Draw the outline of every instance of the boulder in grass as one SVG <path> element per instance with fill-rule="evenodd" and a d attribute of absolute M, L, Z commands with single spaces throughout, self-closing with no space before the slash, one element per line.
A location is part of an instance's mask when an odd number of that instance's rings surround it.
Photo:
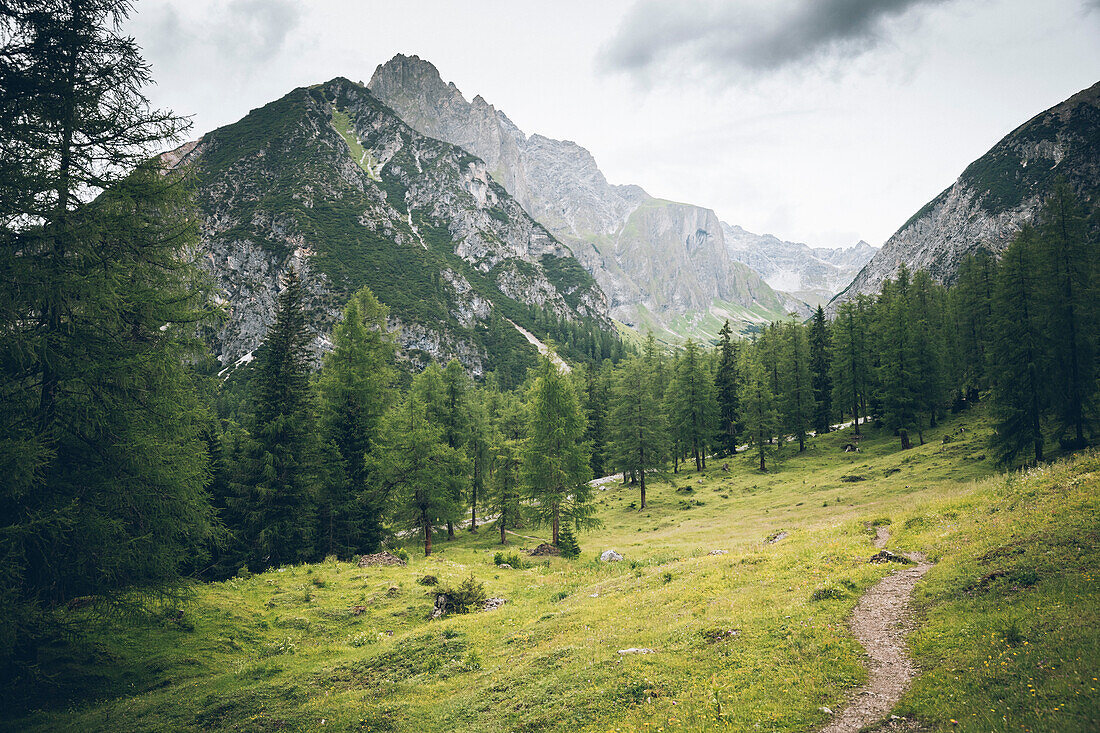
<path fill-rule="evenodd" d="M 495 610 L 503 606 L 508 601 L 503 598 L 488 598 L 482 605 L 481 610 L 482 612 Z"/>
<path fill-rule="evenodd" d="M 869 559 L 869 563 L 882 564 L 890 562 L 894 562 L 902 564 L 915 564 L 914 561 L 904 556 L 896 554 L 886 550 L 882 550 Z"/>
<path fill-rule="evenodd" d="M 560 550 L 556 547 L 548 543 L 543 543 L 529 552 L 530 556 L 560 556 Z"/>
<path fill-rule="evenodd" d="M 648 648 L 628 648 L 624 649 L 618 650 L 618 654 L 622 655 L 633 654 L 652 654 L 656 653 L 656 650 Z"/>
<path fill-rule="evenodd" d="M 624 560 L 623 556 L 613 550 L 606 550 L 601 554 L 599 558 L 601 562 L 618 562 Z"/>
<path fill-rule="evenodd" d="M 407 562 L 387 551 L 360 556 L 357 563 L 359 567 L 382 566 L 406 566 Z"/>

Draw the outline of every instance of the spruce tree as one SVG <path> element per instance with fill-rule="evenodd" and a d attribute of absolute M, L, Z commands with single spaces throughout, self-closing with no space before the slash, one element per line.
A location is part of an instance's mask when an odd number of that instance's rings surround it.
<path fill-rule="evenodd" d="M 718 360 L 715 375 L 715 392 L 719 426 L 717 446 L 722 456 L 732 456 L 736 453 L 739 425 L 738 400 L 739 377 L 737 372 L 738 352 L 737 346 L 733 341 L 729 322 L 727 319 L 719 333 Z"/>
<path fill-rule="evenodd" d="M 996 422 L 994 441 L 1002 460 L 1010 463 L 1020 452 L 1030 449 L 1037 463 L 1043 459 L 1044 443 L 1042 421 L 1047 391 L 1044 383 L 1049 370 L 1049 360 L 1044 348 L 1046 326 L 1041 315 L 1040 253 L 1035 230 L 1026 225 L 1005 252 L 997 272 L 993 297 L 994 317 L 991 325 L 996 335 L 991 344 L 991 358 L 989 362 L 994 383 L 992 409 Z"/>
<path fill-rule="evenodd" d="M 660 469 L 667 460 L 667 431 L 655 382 L 655 376 L 647 366 L 645 358 L 631 357 L 621 362 L 615 376 L 611 417 L 612 450 L 617 466 L 638 476 L 640 484 L 640 510 L 646 509 L 646 472 Z"/>
<path fill-rule="evenodd" d="M 239 533 L 245 547 L 249 566 L 255 571 L 283 564 L 307 561 L 315 557 L 316 511 L 320 488 L 325 479 L 322 461 L 322 446 L 314 396 L 310 382 L 311 369 L 309 348 L 312 337 L 306 323 L 302 283 L 296 272 L 291 268 L 284 277 L 274 322 L 267 335 L 259 356 L 253 391 L 253 411 L 248 424 L 249 435 L 238 471 L 236 509 L 242 521 Z"/>
<path fill-rule="evenodd" d="M 607 463 L 607 442 L 608 428 L 607 419 L 609 407 L 610 377 L 611 366 L 609 361 L 603 364 L 595 363 L 587 364 L 582 368 L 585 412 L 587 420 L 586 438 L 592 447 L 590 463 L 594 476 L 603 476 L 608 472 Z"/>
<path fill-rule="evenodd" d="M 418 398 L 424 406 L 429 420 L 440 427 L 448 447 L 458 450 L 465 446 L 469 438 L 468 393 L 470 388 L 469 379 L 459 362 L 452 359 L 444 370 L 433 362 L 422 372 L 422 378 L 415 381 L 413 388 L 418 391 Z M 460 505 L 471 481 L 472 464 L 467 453 L 462 451 L 464 459 L 463 470 L 446 477 L 447 486 L 455 503 Z M 454 539 L 454 520 L 447 520 L 448 539 Z"/>
<path fill-rule="evenodd" d="M 1073 449 L 1087 445 L 1087 433 L 1095 416 L 1097 379 L 1096 348 L 1097 322 L 1100 317 L 1097 287 L 1099 254 L 1097 243 L 1090 240 L 1084 211 L 1064 179 L 1059 179 L 1040 212 L 1038 229 L 1041 258 L 1043 317 L 1046 323 L 1052 370 L 1047 381 L 1050 391 L 1050 401 L 1061 433 L 1073 436 L 1064 442 Z"/>
<path fill-rule="evenodd" d="M 365 286 L 351 298 L 345 309 L 344 316 L 333 332 L 333 351 L 326 355 L 318 382 L 323 436 L 338 452 L 339 464 L 321 497 L 321 554 L 334 554 L 343 557 L 376 551 L 381 541 L 384 509 L 381 499 L 370 485 L 367 469 L 367 455 L 377 437 L 378 426 L 390 400 L 395 373 L 393 366 L 395 344 L 386 327 L 388 311 Z"/>
<path fill-rule="evenodd" d="M 958 354 L 957 361 L 960 368 L 959 381 L 963 390 L 972 396 L 989 386 L 988 376 L 990 352 L 995 334 L 993 327 L 993 291 L 996 268 L 996 261 L 991 253 L 983 248 L 964 258 L 960 265 L 955 285 L 951 294 L 958 335 Z"/>
<path fill-rule="evenodd" d="M 151 77 L 134 41 L 121 33 L 129 2 L 26 1 L 5 4 L 0 14 L 0 276 L 0 430 L 0 540 L 0 659 L 15 647 L 29 654 L 45 612 L 78 596 L 94 596 L 104 604 L 143 604 L 159 596 L 182 594 L 181 569 L 193 565 L 215 528 L 206 492 L 207 454 L 200 432 L 207 423 L 185 363 L 196 361 L 195 323 L 204 316 L 200 280 L 189 258 L 198 234 L 181 181 L 148 159 L 187 126 L 170 112 L 151 111 L 142 90 Z"/>
<path fill-rule="evenodd" d="M 828 325 L 823 308 L 819 305 L 813 317 L 809 333 L 810 363 L 812 385 L 814 397 L 814 406 L 813 429 L 818 436 L 829 432 L 832 418 L 832 384 L 830 372 L 830 337 Z"/>
<path fill-rule="evenodd" d="M 572 383 L 548 357 L 541 357 L 539 362 L 528 400 L 528 434 L 524 445 L 522 474 L 535 519 L 542 524 L 550 524 L 552 531 L 552 543 L 557 547 L 561 521 L 578 521 L 585 525 L 593 524 L 594 507 L 591 503 L 589 445 L 584 441 L 585 425 L 584 417 Z"/>
<path fill-rule="evenodd" d="M 562 558 L 572 559 L 580 555 L 580 548 L 576 536 L 572 527 L 572 522 L 567 521 L 562 524 L 560 531 L 558 547 Z"/>
<path fill-rule="evenodd" d="M 470 509 L 470 532 L 477 532 L 477 511 L 478 501 L 484 499 L 492 458 L 492 446 L 491 425 L 489 411 L 489 397 L 484 391 L 474 388 L 467 399 L 468 413 L 467 423 L 468 427 L 466 451 L 470 461 L 471 471 L 468 493 Z"/>

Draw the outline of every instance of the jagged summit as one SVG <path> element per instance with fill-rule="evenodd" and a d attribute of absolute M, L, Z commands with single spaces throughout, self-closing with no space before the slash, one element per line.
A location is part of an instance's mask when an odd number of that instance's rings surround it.
<path fill-rule="evenodd" d="M 510 368 L 518 377 L 522 361 L 533 361 L 535 351 L 515 326 L 543 334 L 561 320 L 585 335 L 581 353 L 613 337 L 604 294 L 562 243 L 531 217 L 491 176 L 485 163 L 463 149 L 415 131 L 361 85 L 341 78 L 299 89 L 173 153 L 168 160 L 194 167 L 205 264 L 214 276 L 229 317 L 212 337 L 215 353 L 226 367 L 251 358 L 272 319 L 280 276 L 292 265 L 304 278 L 319 351 L 347 296 L 365 284 L 389 307 L 404 357 L 415 364 L 458 357 L 472 373 Z"/>
<path fill-rule="evenodd" d="M 576 143 L 534 133 L 528 136 L 503 113 L 478 95 L 469 102 L 454 85 L 445 83 L 434 65 L 418 57 L 400 54 L 377 67 L 367 87 L 415 129 L 464 148 L 485 161 L 494 177 L 531 215 L 568 246 L 609 296 L 614 317 L 633 326 L 669 329 L 676 336 L 692 331 L 698 313 L 713 316 L 716 306 L 757 310 L 749 321 L 784 315 L 790 308 L 805 311 L 806 305 L 775 293 L 759 275 L 730 256 L 718 217 L 709 209 L 655 199 L 638 186 L 609 184 L 589 150 Z"/>

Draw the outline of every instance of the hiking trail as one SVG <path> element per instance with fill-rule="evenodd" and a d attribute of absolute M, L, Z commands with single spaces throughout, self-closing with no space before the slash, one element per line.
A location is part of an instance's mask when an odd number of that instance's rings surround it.
<path fill-rule="evenodd" d="M 915 563 L 898 570 L 881 580 L 861 597 L 852 617 L 851 626 L 855 636 L 867 653 L 869 677 L 868 683 L 850 693 L 843 708 L 820 733 L 855 733 L 865 727 L 883 720 L 908 688 L 918 671 L 907 655 L 905 637 L 912 628 L 911 615 L 911 596 L 916 583 L 932 566 L 920 552 L 905 555 Z M 890 535 L 888 527 L 876 527 L 875 547 L 884 550 Z"/>

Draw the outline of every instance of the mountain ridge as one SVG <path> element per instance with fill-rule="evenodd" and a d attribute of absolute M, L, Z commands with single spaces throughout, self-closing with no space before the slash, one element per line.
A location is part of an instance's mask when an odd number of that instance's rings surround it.
<path fill-rule="evenodd" d="M 1063 176 L 1078 195 L 1095 202 L 1100 191 L 1100 81 L 1022 123 L 966 168 L 955 182 L 918 210 L 890 238 L 843 292 L 839 293 L 828 305 L 831 314 L 839 303 L 858 295 L 875 293 L 903 262 L 911 269 L 926 269 L 938 280 L 950 285 L 962 260 L 981 246 L 998 253 L 1004 250 L 1021 225 L 1032 220 L 1057 176 Z"/>

